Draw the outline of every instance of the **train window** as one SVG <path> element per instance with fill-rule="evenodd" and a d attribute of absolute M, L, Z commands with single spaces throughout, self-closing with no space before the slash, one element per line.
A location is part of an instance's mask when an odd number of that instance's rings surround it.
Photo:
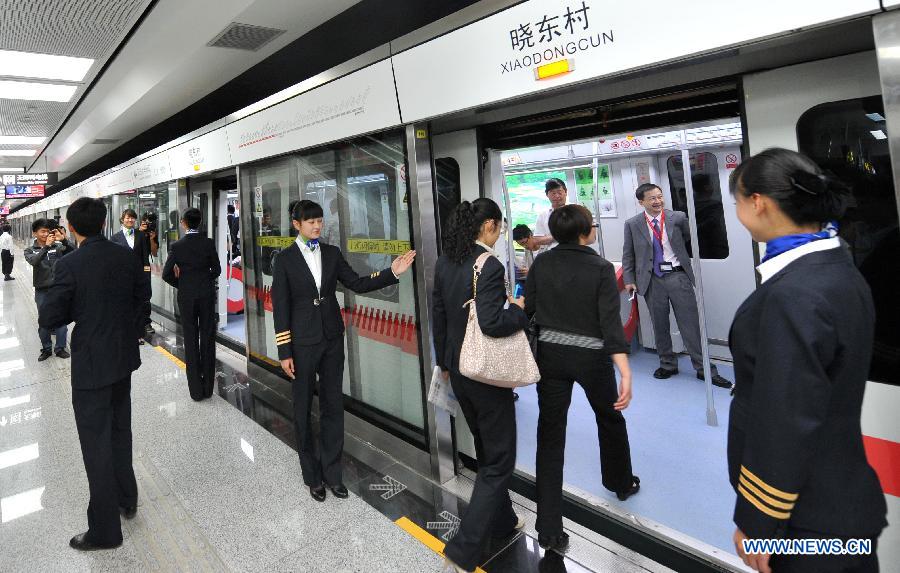
<path fill-rule="evenodd" d="M 452 157 L 435 159 L 435 164 L 437 199 L 438 235 L 438 246 L 440 252 L 442 245 L 441 230 L 445 228 L 447 218 L 454 207 L 460 204 L 461 198 L 460 168 L 458 162 Z"/>
<path fill-rule="evenodd" d="M 807 110 L 797 122 L 798 149 L 851 186 L 855 204 L 841 223 L 840 235 L 847 243 L 854 261 L 870 286 L 876 309 L 875 341 L 869 380 L 896 385 L 900 383 L 896 375 L 900 362 L 900 307 L 896 300 L 896 261 L 900 259 L 900 231 L 898 227 L 898 206 L 894 186 L 883 103 L 880 95 L 822 104 Z"/>
<path fill-rule="evenodd" d="M 718 161 L 714 154 L 703 152 L 690 153 L 690 165 L 696 215 L 699 247 L 699 255 L 701 259 L 725 259 L 730 254 L 719 177 Z M 672 209 L 688 213 L 682 160 L 680 156 L 672 156 L 666 161 L 672 200 Z"/>
<path fill-rule="evenodd" d="M 512 227 L 521 224 L 526 224 L 533 232 L 540 213 L 550 208 L 550 202 L 544 191 L 546 181 L 551 178 L 557 178 L 567 182 L 567 172 L 563 170 L 507 174 L 505 176 L 512 217 Z"/>

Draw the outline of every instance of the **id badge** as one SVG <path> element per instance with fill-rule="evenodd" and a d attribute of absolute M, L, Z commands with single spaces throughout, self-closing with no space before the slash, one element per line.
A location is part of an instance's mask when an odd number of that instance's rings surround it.
<path fill-rule="evenodd" d="M 674 268 L 672 263 L 670 262 L 664 262 L 660 263 L 660 270 L 663 272 L 673 272 Z"/>

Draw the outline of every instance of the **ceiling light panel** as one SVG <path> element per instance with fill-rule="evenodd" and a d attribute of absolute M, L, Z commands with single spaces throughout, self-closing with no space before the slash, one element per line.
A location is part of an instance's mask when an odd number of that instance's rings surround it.
<path fill-rule="evenodd" d="M 34 156 L 37 150 L 10 149 L 0 149 L 0 157 L 29 157 Z"/>
<path fill-rule="evenodd" d="M 0 98 L 6 99 L 47 101 L 66 102 L 70 101 L 78 86 L 54 84 L 2 80 L 0 83 Z"/>
<path fill-rule="evenodd" d="M 0 135 L 0 145 L 32 145 L 36 146 L 42 144 L 46 139 L 46 137 L 30 136 L 6 136 Z"/>
<path fill-rule="evenodd" d="M 0 76 L 5 76 L 69 81 L 78 82 L 82 81 L 93 64 L 94 59 L 4 50 L 0 50 Z"/>

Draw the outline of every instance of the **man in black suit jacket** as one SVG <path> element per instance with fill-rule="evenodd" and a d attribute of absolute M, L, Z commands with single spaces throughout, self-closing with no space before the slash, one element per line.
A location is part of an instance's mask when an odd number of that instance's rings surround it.
<path fill-rule="evenodd" d="M 112 242 L 131 248 L 141 265 L 148 278 L 148 286 L 151 269 L 150 262 L 151 246 L 150 237 L 144 232 L 136 228 L 137 220 L 137 213 L 131 209 L 125 209 L 120 218 L 122 229 L 111 237 Z M 141 303 L 142 325 L 141 337 L 152 333 L 150 314 L 151 310 L 150 300 L 152 293 L 148 288 L 147 299 Z"/>
<path fill-rule="evenodd" d="M 214 241 L 197 232 L 203 217 L 199 209 L 191 208 L 185 211 L 181 223 L 186 232 L 185 237 L 171 245 L 162 276 L 163 280 L 178 289 L 177 299 L 181 315 L 184 339 L 186 371 L 190 396 L 196 401 L 211 397 L 213 392 L 215 375 L 215 280 L 222 272 Z"/>
<path fill-rule="evenodd" d="M 398 282 L 398 276 L 410 268 L 416 252 L 410 251 L 394 260 L 391 267 L 362 278 L 347 263 L 338 247 L 318 242 L 323 226 L 323 210 L 319 204 L 304 199 L 298 202 L 292 213 L 293 225 L 299 234 L 294 245 L 281 251 L 274 260 L 272 298 L 277 349 L 282 368 L 293 383 L 294 416 L 297 444 L 304 481 L 316 501 L 325 501 L 327 484 L 337 498 L 345 498 L 349 494 L 342 482 L 343 416 L 342 388 L 344 363 L 343 322 L 338 301 L 335 294 L 338 281 L 354 292 L 363 293 L 380 289 Z M 319 378 L 320 439 L 321 447 L 317 448 L 311 428 L 310 407 L 317 373 Z"/>
<path fill-rule="evenodd" d="M 142 365 L 137 338 L 142 328 L 140 306 L 149 296 L 149 278 L 130 251 L 105 239 L 101 234 L 107 211 L 101 200 L 80 197 L 67 210 L 68 225 L 79 246 L 73 253 L 59 260 L 54 267 L 55 279 L 39 308 L 39 325 L 48 329 L 75 322 L 71 344 L 71 369 L 72 401 L 90 492 L 87 531 L 72 538 L 69 545 L 78 550 L 106 549 L 121 546 L 122 538 L 118 511 L 123 508 L 126 518 L 134 517 L 137 505 L 137 487 L 132 465 L 131 403 L 130 399 L 131 373 Z"/>

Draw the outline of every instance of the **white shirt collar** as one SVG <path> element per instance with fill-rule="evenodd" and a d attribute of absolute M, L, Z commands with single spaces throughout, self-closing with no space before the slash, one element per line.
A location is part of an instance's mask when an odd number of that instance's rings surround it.
<path fill-rule="evenodd" d="M 828 250 L 840 247 L 840 240 L 836 237 L 822 239 L 810 242 L 780 254 L 762 263 L 756 267 L 761 276 L 761 282 L 764 283 L 793 262 L 807 254 Z"/>
<path fill-rule="evenodd" d="M 295 240 L 296 243 L 301 250 L 301 252 L 314 253 L 321 251 L 321 244 L 319 244 L 318 248 L 314 251 L 308 246 L 302 236 L 298 234 Z"/>
<path fill-rule="evenodd" d="M 494 256 L 496 256 L 494 249 L 483 242 L 479 240 L 476 240 L 476 244 L 484 248 L 489 253 Z"/>

